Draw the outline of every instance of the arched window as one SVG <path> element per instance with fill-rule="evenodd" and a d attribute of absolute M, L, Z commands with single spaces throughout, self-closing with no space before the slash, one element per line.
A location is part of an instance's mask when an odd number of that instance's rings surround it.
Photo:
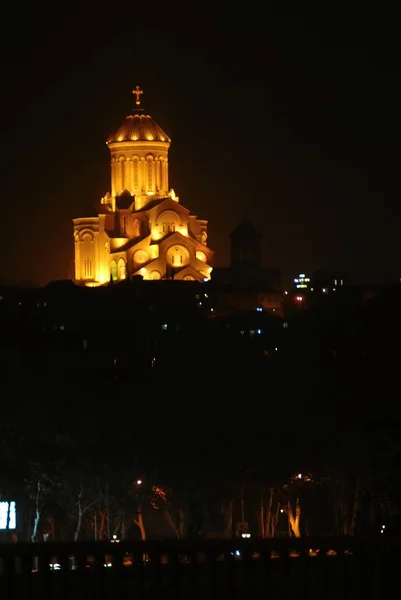
<path fill-rule="evenodd" d="M 111 272 L 111 276 L 113 281 L 117 281 L 118 277 L 117 268 L 117 263 L 114 259 L 111 263 L 110 272 Z"/>
<path fill-rule="evenodd" d="M 197 250 L 196 253 L 196 258 L 201 261 L 207 263 L 207 256 L 204 251 Z"/>
<path fill-rule="evenodd" d="M 148 191 L 153 191 L 153 158 L 154 157 L 151 156 L 147 157 L 147 185 Z"/>
<path fill-rule="evenodd" d="M 120 258 L 118 262 L 118 279 L 121 280 L 125 279 L 126 277 L 126 267 L 125 262 L 123 258 Z"/>
<path fill-rule="evenodd" d="M 134 190 L 138 190 L 139 186 L 139 174 L 138 161 L 138 157 L 134 156 L 136 157 L 133 157 L 133 186 Z"/>
<path fill-rule="evenodd" d="M 87 257 L 84 261 L 84 270 L 85 278 L 89 278 L 88 279 L 92 277 L 92 261 L 88 258 Z"/>
<path fill-rule="evenodd" d="M 133 237 L 140 237 L 141 233 L 141 225 L 139 220 L 137 219 L 135 219 L 133 225 L 133 229 L 134 229 L 133 233 Z"/>
<path fill-rule="evenodd" d="M 163 162 L 164 162 L 162 157 L 160 157 L 159 160 L 158 164 L 159 172 L 159 187 L 160 189 L 164 189 L 163 174 Z"/>
<path fill-rule="evenodd" d="M 190 254 L 187 248 L 182 245 L 172 246 L 167 250 L 167 260 L 170 265 L 176 268 L 181 267 L 189 263 L 190 259 Z"/>
<path fill-rule="evenodd" d="M 162 232 L 164 233 L 175 232 L 176 230 L 176 224 L 173 222 L 164 222 L 162 225 Z"/>
<path fill-rule="evenodd" d="M 173 232 L 177 231 L 180 226 L 180 218 L 178 214 L 174 211 L 170 210 L 166 210 L 161 213 L 158 218 L 158 222 L 162 233 L 166 233 Z"/>
<path fill-rule="evenodd" d="M 160 280 L 161 278 L 161 273 L 159 271 L 153 270 L 155 271 L 151 271 L 151 273 L 149 275 L 149 279 L 152 280 Z"/>
<path fill-rule="evenodd" d="M 126 157 L 122 156 L 119 158 L 120 168 L 121 186 L 121 190 L 124 190 L 125 188 L 125 158 Z"/>

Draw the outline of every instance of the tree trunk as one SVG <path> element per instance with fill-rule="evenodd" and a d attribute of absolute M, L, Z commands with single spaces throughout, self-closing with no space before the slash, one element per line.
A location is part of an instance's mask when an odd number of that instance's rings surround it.
<path fill-rule="evenodd" d="M 110 507 L 108 487 L 108 483 L 106 483 L 106 495 L 105 493 L 106 499 L 106 520 L 107 536 L 107 540 L 110 540 Z"/>
<path fill-rule="evenodd" d="M 184 535 L 185 517 L 184 510 L 181 506 L 178 510 L 178 529 L 180 538 L 179 539 L 183 540 L 185 536 Z"/>
<path fill-rule="evenodd" d="M 105 524 L 106 514 L 104 510 L 102 513 L 101 511 L 101 518 L 98 535 L 98 539 L 103 542 L 105 529 Z"/>
<path fill-rule="evenodd" d="M 362 493 L 362 481 L 360 476 L 358 474 L 356 481 L 354 494 L 352 506 L 351 517 L 349 529 L 349 535 L 354 535 L 356 527 L 358 514 L 360 508 Z"/>
<path fill-rule="evenodd" d="M 265 537 L 274 537 L 273 525 L 272 518 L 272 507 L 274 491 L 274 488 L 270 488 L 269 492 L 269 496 L 267 509 L 266 514 L 265 533 Z"/>
<path fill-rule="evenodd" d="M 271 520 L 271 537 L 274 538 L 275 536 L 275 530 L 278 522 L 280 507 L 278 501 L 277 503 L 276 509 L 274 515 L 274 516 Z"/>
<path fill-rule="evenodd" d="M 180 539 L 179 535 L 179 531 L 174 521 L 168 508 L 166 507 L 165 506 L 164 512 L 166 519 L 168 523 L 174 532 L 174 533 L 178 540 L 179 539 Z"/>
<path fill-rule="evenodd" d="M 113 539 L 115 539 L 114 536 L 116 536 L 116 538 L 120 539 L 119 532 L 121 533 L 121 511 L 118 511 L 114 520 L 113 525 L 113 534 L 112 532 Z"/>
<path fill-rule="evenodd" d="M 79 535 L 81 530 L 82 522 L 83 511 L 82 508 L 82 503 L 83 487 L 81 483 L 79 494 L 78 492 L 78 496 L 77 504 L 78 508 L 78 519 L 75 532 L 74 533 L 74 542 L 78 541 Z"/>
<path fill-rule="evenodd" d="M 9 501 L 7 506 L 7 510 L 6 527 L 6 540 L 9 541 L 9 534 L 10 518 L 10 514 L 11 502 Z"/>
<path fill-rule="evenodd" d="M 137 519 L 133 522 L 139 527 L 142 541 L 146 541 L 146 532 L 143 519 L 143 515 L 142 510 L 140 505 L 138 505 L 137 514 Z"/>
<path fill-rule="evenodd" d="M 265 526 L 264 505 L 264 496 L 263 491 L 260 496 L 260 511 L 259 515 L 260 529 L 260 537 L 263 538 L 265 537 Z"/>
<path fill-rule="evenodd" d="M 125 515 L 124 510 L 121 515 L 121 539 L 124 539 L 125 537 L 126 530 L 125 523 Z"/>
<path fill-rule="evenodd" d="M 31 541 L 34 542 L 36 541 L 36 537 L 37 535 L 40 518 L 40 513 L 38 509 L 36 509 L 35 514 L 33 526 L 33 529 L 31 537 Z"/>
<path fill-rule="evenodd" d="M 78 511 L 78 519 L 75 532 L 74 533 L 74 542 L 78 541 L 79 535 L 81 530 L 82 522 L 82 511 L 81 504 L 79 504 Z"/>
<path fill-rule="evenodd" d="M 224 524 L 223 537 L 229 539 L 232 537 L 233 523 L 233 509 L 234 499 L 231 499 L 227 504 L 222 506 L 222 510 L 224 517 Z"/>
<path fill-rule="evenodd" d="M 296 501 L 296 505 L 295 516 L 290 502 L 288 504 L 288 515 L 290 533 L 292 529 L 293 535 L 298 538 L 301 537 L 300 528 L 300 521 L 301 511 L 298 497 Z"/>
<path fill-rule="evenodd" d="M 40 515 L 41 491 L 41 483 L 40 479 L 37 483 L 36 501 L 35 510 L 35 514 L 31 539 L 32 542 L 35 542 L 36 540 L 39 524 L 41 513 Z"/>

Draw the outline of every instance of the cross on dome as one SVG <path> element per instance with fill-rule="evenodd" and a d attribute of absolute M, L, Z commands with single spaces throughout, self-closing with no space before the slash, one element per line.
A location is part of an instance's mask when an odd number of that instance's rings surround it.
<path fill-rule="evenodd" d="M 136 100 L 135 102 L 138 107 L 140 104 L 140 95 L 144 93 L 143 92 L 137 84 L 136 89 L 131 92 L 136 96 Z"/>

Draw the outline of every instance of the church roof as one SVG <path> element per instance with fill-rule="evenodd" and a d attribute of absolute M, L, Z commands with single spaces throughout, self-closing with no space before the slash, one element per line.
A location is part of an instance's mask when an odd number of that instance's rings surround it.
<path fill-rule="evenodd" d="M 136 109 L 129 115 L 127 115 L 123 123 L 116 133 L 110 136 L 107 142 L 107 144 L 118 142 L 130 142 L 143 141 L 148 142 L 157 141 L 170 143 L 171 141 L 167 135 L 157 124 L 150 115 L 144 113 L 143 109 Z"/>
<path fill-rule="evenodd" d="M 255 238 L 257 239 L 262 237 L 262 235 L 250 221 L 245 217 L 241 223 L 231 232 L 230 237 L 239 238 Z"/>

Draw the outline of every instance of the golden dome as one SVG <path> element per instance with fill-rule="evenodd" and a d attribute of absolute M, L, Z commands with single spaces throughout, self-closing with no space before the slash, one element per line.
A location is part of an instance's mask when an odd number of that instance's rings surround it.
<path fill-rule="evenodd" d="M 167 135 L 150 116 L 143 113 L 142 110 L 135 110 L 133 113 L 127 116 L 118 131 L 108 139 L 107 144 L 119 142 L 134 142 L 138 141 L 151 142 L 153 141 L 170 143 L 171 141 Z"/>

